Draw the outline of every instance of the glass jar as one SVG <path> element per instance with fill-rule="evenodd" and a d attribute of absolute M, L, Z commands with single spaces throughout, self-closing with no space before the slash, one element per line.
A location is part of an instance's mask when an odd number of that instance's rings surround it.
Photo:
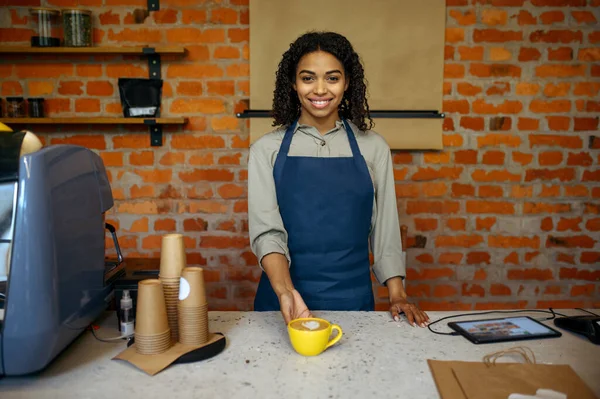
<path fill-rule="evenodd" d="M 92 44 L 92 28 L 91 11 L 79 9 L 62 9 L 64 40 L 64 46 L 69 47 L 90 47 Z"/>
<path fill-rule="evenodd" d="M 25 102 L 23 97 L 7 97 L 6 112 L 8 118 L 21 118 L 26 117 L 26 111 Z"/>
<path fill-rule="evenodd" d="M 29 117 L 34 118 L 43 118 L 44 116 L 44 98 L 29 98 L 27 102 L 28 102 L 29 108 Z"/>
<path fill-rule="evenodd" d="M 60 11 L 46 8 L 30 8 L 30 14 L 35 24 L 36 30 L 35 34 L 31 38 L 31 47 L 56 47 L 60 46 L 59 27 Z"/>

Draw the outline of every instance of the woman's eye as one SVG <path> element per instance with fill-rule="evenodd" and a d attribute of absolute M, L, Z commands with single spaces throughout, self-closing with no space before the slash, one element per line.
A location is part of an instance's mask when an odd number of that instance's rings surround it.
<path fill-rule="evenodd" d="M 330 78 L 329 76 L 329 80 L 335 82 L 339 81 L 339 77 L 333 76 L 331 76 Z"/>
<path fill-rule="evenodd" d="M 301 80 L 305 82 L 311 81 L 312 79 L 312 77 L 308 76 L 305 76 L 301 77 Z"/>

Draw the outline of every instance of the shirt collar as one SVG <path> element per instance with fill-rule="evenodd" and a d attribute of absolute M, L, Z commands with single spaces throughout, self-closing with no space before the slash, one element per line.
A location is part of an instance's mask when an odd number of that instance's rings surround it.
<path fill-rule="evenodd" d="M 329 135 L 337 132 L 341 129 L 344 129 L 344 123 L 340 120 L 335 121 L 335 127 L 330 130 L 323 135 L 321 135 L 319 131 L 313 126 L 304 124 L 297 124 L 294 133 L 300 131 L 303 133 L 311 135 L 316 137 L 322 139 L 323 136 Z"/>

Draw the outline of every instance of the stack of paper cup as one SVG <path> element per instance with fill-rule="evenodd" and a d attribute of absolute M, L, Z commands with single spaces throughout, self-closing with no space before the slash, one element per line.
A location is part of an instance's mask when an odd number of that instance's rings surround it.
<path fill-rule="evenodd" d="M 182 234 L 167 234 L 162 237 L 161 259 L 160 266 L 159 277 L 163 285 L 168 321 L 171 332 L 171 338 L 173 342 L 178 342 L 178 321 L 177 306 L 179 299 L 179 288 L 181 272 L 186 267 L 186 260 L 184 243 Z"/>
<path fill-rule="evenodd" d="M 136 309 L 135 344 L 137 353 L 148 355 L 163 353 L 171 347 L 171 338 L 166 309 L 163 290 L 161 281 L 157 279 L 141 280 L 138 285 L 138 293 Z"/>
<path fill-rule="evenodd" d="M 179 342 L 183 344 L 192 345 L 202 345 L 208 341 L 208 305 L 206 299 L 205 289 L 203 275 L 203 269 L 198 267 L 186 267 L 182 272 L 179 295 L 178 311 L 179 333 Z"/>

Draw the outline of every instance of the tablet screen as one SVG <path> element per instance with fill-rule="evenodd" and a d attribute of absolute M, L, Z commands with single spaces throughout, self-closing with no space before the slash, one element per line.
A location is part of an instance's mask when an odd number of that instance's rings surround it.
<path fill-rule="evenodd" d="M 555 335 L 556 331 L 528 317 L 514 317 L 510 318 L 470 321 L 453 323 L 458 327 L 478 341 L 510 340 L 516 338 L 533 338 L 541 336 Z"/>

